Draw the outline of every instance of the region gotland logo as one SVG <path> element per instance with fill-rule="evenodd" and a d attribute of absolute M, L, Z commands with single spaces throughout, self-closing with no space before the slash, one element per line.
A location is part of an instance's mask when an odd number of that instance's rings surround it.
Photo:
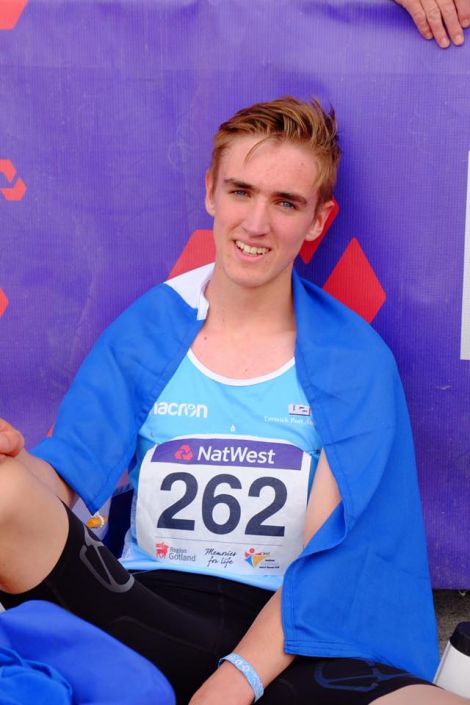
<path fill-rule="evenodd" d="M 166 543 L 162 542 L 156 543 L 157 544 L 155 545 L 157 558 L 163 559 L 167 557 L 169 547 Z"/>
<path fill-rule="evenodd" d="M 188 549 L 184 547 L 174 547 L 163 542 L 157 542 L 155 545 L 155 553 L 157 558 L 172 561 L 183 561 L 195 562 L 197 556 L 193 553 L 189 553 Z"/>

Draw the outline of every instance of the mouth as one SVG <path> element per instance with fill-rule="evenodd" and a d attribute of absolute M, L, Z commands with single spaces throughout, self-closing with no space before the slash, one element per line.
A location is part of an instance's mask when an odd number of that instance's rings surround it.
<path fill-rule="evenodd" d="M 266 254 L 270 251 L 269 248 L 263 247 L 256 247 L 250 246 L 240 240 L 236 240 L 235 243 L 236 247 L 244 254 L 253 257 L 261 256 Z"/>

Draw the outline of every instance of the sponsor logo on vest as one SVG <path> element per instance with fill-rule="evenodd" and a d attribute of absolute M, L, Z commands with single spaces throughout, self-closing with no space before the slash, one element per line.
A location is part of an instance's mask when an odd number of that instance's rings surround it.
<path fill-rule="evenodd" d="M 208 407 L 204 404 L 200 404 L 181 402 L 183 403 L 161 401 L 154 404 L 153 411 L 154 415 L 167 415 L 169 416 L 207 418 L 208 414 Z"/>
<path fill-rule="evenodd" d="M 196 562 L 196 554 L 192 553 L 192 554 L 188 553 L 188 549 L 183 547 L 174 547 L 170 546 L 168 553 L 168 561 L 174 560 L 179 561 L 187 561 Z"/>
<path fill-rule="evenodd" d="M 276 453 L 275 449 L 265 450 L 255 450 L 246 446 L 226 446 L 222 448 L 215 448 L 211 445 L 206 446 L 200 445 L 197 457 L 197 461 L 208 461 L 220 463 L 236 464 L 241 463 L 271 465 L 275 464 L 274 460 Z"/>
<path fill-rule="evenodd" d="M 260 551 L 256 552 L 254 548 L 251 548 L 247 551 L 245 551 L 245 561 L 249 563 L 253 568 L 255 568 L 269 557 L 269 552 L 262 552 Z"/>
<path fill-rule="evenodd" d="M 297 404 L 291 403 L 288 407 L 289 414 L 291 415 L 306 416 L 310 416 L 311 412 L 310 406 L 302 404 Z"/>
<path fill-rule="evenodd" d="M 258 568 L 260 571 L 278 570 L 280 566 L 279 561 L 276 559 L 271 557 L 271 552 L 257 551 L 252 547 L 247 551 L 245 551 L 245 561 L 254 568 Z"/>
<path fill-rule="evenodd" d="M 191 448 L 188 444 L 182 444 L 177 450 L 174 455 L 175 458 L 179 460 L 184 460 L 188 461 L 193 459 L 193 454 Z"/>
<path fill-rule="evenodd" d="M 167 557 L 169 547 L 166 543 L 162 542 L 158 543 L 156 543 L 156 554 L 157 558 L 159 558 L 163 559 Z"/>
<path fill-rule="evenodd" d="M 164 542 L 157 542 L 155 545 L 156 558 L 163 559 L 181 561 L 188 561 L 195 562 L 196 558 L 195 554 L 189 554 L 187 548 L 170 546 Z"/>
<path fill-rule="evenodd" d="M 300 471 L 303 467 L 304 453 L 301 449 L 289 443 L 227 437 L 203 438 L 189 437 L 171 440 L 156 446 L 150 461 L 153 462 L 223 466 L 251 467 L 267 469 L 292 470 Z M 293 419 L 307 421 L 306 417 L 292 417 Z"/>
<path fill-rule="evenodd" d="M 212 547 L 205 547 L 205 555 L 207 559 L 207 563 L 206 567 L 217 566 L 223 566 L 225 570 L 226 568 L 234 563 L 234 559 L 238 552 L 231 550 L 219 550 Z"/>

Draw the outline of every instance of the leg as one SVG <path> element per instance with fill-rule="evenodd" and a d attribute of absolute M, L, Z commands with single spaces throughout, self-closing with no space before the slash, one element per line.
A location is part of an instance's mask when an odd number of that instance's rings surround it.
<path fill-rule="evenodd" d="M 269 686 L 260 702 L 264 705 L 284 705 L 286 701 L 294 702 L 299 705 L 366 705 L 384 702 L 399 705 L 420 702 L 412 700 L 408 701 L 392 700 L 400 693 L 407 691 L 413 692 L 422 688 L 433 695 L 442 691 L 419 678 L 395 668 L 371 661 L 350 658 L 336 659 L 305 658 L 299 657 Z M 440 702 L 427 699 L 425 705 L 436 705 Z M 451 701 L 456 705 L 461 704 Z"/>
<path fill-rule="evenodd" d="M 412 685 L 404 688 L 379 698 L 374 701 L 374 705 L 469 705 L 470 700 L 429 685 Z"/>
<path fill-rule="evenodd" d="M 100 627 L 154 662 L 176 686 L 179 702 L 185 703 L 213 669 L 216 659 L 207 640 L 200 636 L 206 634 L 205 624 L 194 614 L 186 614 L 135 581 L 105 547 L 62 503 L 43 483 L 32 475 L 18 461 L 7 459 L 0 464 L 0 591 L 0 602 L 8 608 L 29 599 L 40 599 L 54 602 Z M 185 678 L 180 677 L 183 667 Z"/>
<path fill-rule="evenodd" d="M 208 619 L 207 594 L 196 593 L 199 604 L 181 602 L 154 593 L 142 585 L 129 574 L 102 543 L 40 482 L 14 461 L 7 461 L 0 468 L 0 571 L 1 581 L 0 602 L 8 608 L 27 600 L 36 599 L 54 602 L 103 629 L 156 664 L 174 686 L 179 705 L 185 705 L 195 691 L 216 667 L 219 655 L 216 642 L 223 626 L 218 610 L 218 595 L 213 601 L 215 617 L 212 622 Z"/>
<path fill-rule="evenodd" d="M 0 461 L 0 587 L 12 593 L 25 591 L 37 584 L 48 574 L 56 563 L 64 547 L 68 531 L 68 521 L 64 506 L 39 480 L 26 470 L 22 464 L 15 460 L 7 458 Z"/>

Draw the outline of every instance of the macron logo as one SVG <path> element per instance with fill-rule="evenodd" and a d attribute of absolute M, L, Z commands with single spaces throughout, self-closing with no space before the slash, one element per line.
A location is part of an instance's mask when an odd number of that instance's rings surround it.
<path fill-rule="evenodd" d="M 162 401 L 155 404 L 153 408 L 153 413 L 156 415 L 164 415 L 182 417 L 188 417 L 207 418 L 208 414 L 208 410 L 207 406 L 203 404 L 167 402 Z"/>
<path fill-rule="evenodd" d="M 200 445 L 197 460 L 200 461 L 234 464 L 253 464 L 274 465 L 274 459 L 276 452 L 272 449 L 265 451 L 256 451 L 248 447 L 236 446 L 226 446 L 223 448 L 214 448 L 210 445 L 206 447 Z"/>

